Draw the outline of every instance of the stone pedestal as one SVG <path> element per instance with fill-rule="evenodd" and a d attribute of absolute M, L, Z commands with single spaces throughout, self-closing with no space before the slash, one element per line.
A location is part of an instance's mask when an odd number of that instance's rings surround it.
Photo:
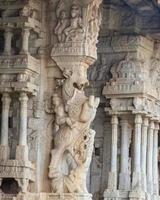
<path fill-rule="evenodd" d="M 146 199 L 146 195 L 145 192 L 144 192 L 141 190 L 134 190 L 136 191 L 131 191 L 129 194 L 129 199 L 132 200 L 142 200 Z"/>
<path fill-rule="evenodd" d="M 111 190 L 107 189 L 106 191 L 105 189 L 104 196 L 104 200 L 115 200 L 119 199 L 128 200 L 129 192 L 120 190 Z"/>
<path fill-rule="evenodd" d="M 79 200 L 92 200 L 92 195 L 88 193 L 89 194 L 85 194 L 71 193 L 55 194 L 57 193 L 53 194 L 55 193 L 41 193 L 39 197 L 39 200 L 76 200 L 74 199 Z"/>
<path fill-rule="evenodd" d="M 130 174 L 128 173 L 120 173 L 119 176 L 119 189 L 122 190 L 120 189 L 128 191 L 130 190 Z"/>

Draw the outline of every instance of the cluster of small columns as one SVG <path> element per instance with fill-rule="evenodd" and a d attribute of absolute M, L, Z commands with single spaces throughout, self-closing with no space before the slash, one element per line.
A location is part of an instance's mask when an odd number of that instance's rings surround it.
<path fill-rule="evenodd" d="M 128 122 L 127 118 L 122 117 L 120 121 L 117 115 L 113 114 L 111 122 L 112 126 L 112 131 L 111 154 L 111 167 L 109 175 L 108 185 L 108 189 L 114 190 L 135 191 L 142 191 L 150 195 L 154 195 L 158 196 L 159 187 L 158 180 L 159 182 L 158 171 L 158 136 L 159 124 L 157 121 L 145 116 L 143 116 L 140 114 L 135 114 L 134 121 L 133 135 L 132 140 L 133 148 L 133 152 L 131 156 L 132 170 L 133 171 L 129 172 L 129 140 L 131 131 L 128 127 Z M 118 134 L 119 126 L 121 126 L 120 137 L 121 135 L 121 141 L 120 168 L 118 173 L 117 160 L 117 148 Z M 132 179 L 129 177 L 131 172 Z M 116 184 L 119 183 L 119 185 Z"/>
<path fill-rule="evenodd" d="M 19 139 L 16 154 L 16 159 L 20 160 L 24 160 L 28 159 L 28 155 L 27 138 L 27 107 L 28 97 L 26 93 L 22 92 L 19 97 L 20 106 L 19 127 Z M 9 123 L 8 125 L 9 114 L 10 108 L 11 98 L 9 93 L 3 93 L 2 96 L 2 107 L 1 126 L 1 131 L 0 150 L 0 159 L 3 160 L 8 160 L 9 158 L 9 152 L 8 131 Z"/>
<path fill-rule="evenodd" d="M 4 55 L 11 55 L 12 53 L 12 41 L 13 33 L 13 29 L 9 27 L 8 26 L 5 30 L 4 35 Z M 31 28 L 25 27 L 22 32 L 22 46 L 20 54 L 27 54 L 29 52 L 28 47 L 29 43 L 30 29 Z"/>

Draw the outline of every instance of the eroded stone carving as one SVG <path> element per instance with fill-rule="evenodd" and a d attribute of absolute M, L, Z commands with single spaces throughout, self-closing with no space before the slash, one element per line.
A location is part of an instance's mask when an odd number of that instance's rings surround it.
<path fill-rule="evenodd" d="M 80 89 L 85 81 L 81 81 L 77 82 L 77 88 L 74 87 L 74 81 L 78 80 L 75 75 L 71 75 L 66 80 L 62 88 L 62 95 L 60 98 L 57 94 L 53 96 L 53 104 L 55 107 L 54 111 L 55 113 L 55 120 L 57 133 L 54 139 L 54 148 L 51 152 L 52 156 L 50 165 L 49 176 L 52 180 L 52 191 L 58 193 L 70 193 L 74 192 L 79 193 L 87 193 L 86 184 L 86 179 L 87 171 L 89 167 L 93 148 L 93 144 L 95 132 L 91 129 L 89 127 L 95 116 L 96 110 L 98 106 L 99 102 L 99 98 L 95 98 L 93 95 L 88 98 L 84 95 L 84 91 Z M 67 92 L 70 87 L 70 93 Z M 63 166 L 65 168 L 59 168 Z M 62 165 L 63 162 L 66 163 Z"/>
<path fill-rule="evenodd" d="M 94 45 L 97 43 L 97 39 L 99 30 L 99 28 L 101 21 L 101 15 L 99 9 L 99 8 L 101 1 L 99 0 L 95 0 L 89 3 L 87 1 L 84 3 L 86 7 L 85 9 L 83 8 L 84 4 L 82 7 L 82 2 L 75 2 L 77 1 L 68 2 L 70 5 L 70 9 L 66 9 L 68 8 L 63 0 L 59 0 L 58 5 L 57 3 L 56 9 L 57 23 L 55 29 L 54 27 L 54 32 L 57 37 L 59 43 L 69 42 L 73 42 L 85 40 L 92 41 Z"/>

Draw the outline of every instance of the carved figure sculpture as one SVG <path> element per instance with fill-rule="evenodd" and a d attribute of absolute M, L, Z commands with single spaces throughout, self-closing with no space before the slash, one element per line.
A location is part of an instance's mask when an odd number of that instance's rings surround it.
<path fill-rule="evenodd" d="M 83 28 L 83 26 L 81 14 L 81 7 L 79 5 L 73 4 L 71 8 L 71 13 L 70 24 L 64 31 L 64 32 L 66 36 L 66 41 L 72 40 L 76 39 L 82 35 L 84 31 Z"/>
<path fill-rule="evenodd" d="M 68 23 L 68 19 L 67 18 L 66 13 L 63 9 L 60 13 L 60 14 L 57 25 L 55 29 L 55 34 L 57 35 L 59 43 L 60 42 L 64 42 L 65 40 L 65 36 L 64 32 L 63 32 L 66 27 Z"/>
<path fill-rule="evenodd" d="M 54 108 L 56 129 L 56 134 L 54 138 L 54 147 L 51 152 L 51 160 L 49 168 L 49 177 L 51 180 L 51 186 L 52 192 L 61 194 L 68 193 L 76 193 L 83 194 L 87 193 L 86 182 L 87 173 L 91 161 L 95 131 L 89 128 L 95 116 L 99 102 L 99 98 L 95 98 L 94 96 L 86 97 L 84 93 L 84 86 L 88 84 L 87 75 L 87 69 L 90 63 L 91 65 L 96 57 L 96 48 L 94 45 L 97 41 L 97 32 L 99 29 L 97 21 L 99 17 L 98 11 L 101 0 L 81 1 L 80 5 L 75 1 L 69 1 L 59 0 L 56 9 L 57 19 L 56 32 L 55 32 L 58 38 L 58 43 L 64 42 L 63 46 L 56 43 L 52 50 L 51 56 L 61 70 L 65 78 L 62 87 L 61 93 L 54 95 L 52 103 Z M 94 18 L 94 14 L 96 14 L 96 20 L 90 21 L 91 18 Z M 89 34 L 92 34 L 91 39 L 89 38 Z M 65 56 L 67 48 L 67 53 L 68 57 Z M 92 28 L 88 28 L 91 24 Z M 94 34 L 90 32 L 95 31 Z M 77 42 L 77 44 L 73 43 Z"/>
<path fill-rule="evenodd" d="M 91 123 L 94 119 L 99 102 L 99 98 L 95 98 L 94 96 L 86 97 L 82 88 L 83 88 L 84 82 L 87 82 L 83 75 L 83 67 L 80 71 L 83 78 L 78 79 L 77 75 L 80 76 L 80 73 L 71 73 L 64 83 L 62 90 L 62 96 L 61 98 L 56 95 L 53 97 L 54 101 L 56 120 L 56 124 L 60 127 L 58 127 L 56 135 L 54 139 L 54 148 L 51 153 L 51 161 L 49 169 L 49 176 L 51 179 L 52 192 L 59 193 L 73 192 L 80 193 L 87 193 L 86 184 L 86 178 L 88 169 L 90 164 L 93 147 L 94 138 L 95 132 L 89 128 Z M 71 93 L 68 93 L 66 89 L 69 85 Z M 77 87 L 75 87 L 75 82 L 76 84 Z"/>

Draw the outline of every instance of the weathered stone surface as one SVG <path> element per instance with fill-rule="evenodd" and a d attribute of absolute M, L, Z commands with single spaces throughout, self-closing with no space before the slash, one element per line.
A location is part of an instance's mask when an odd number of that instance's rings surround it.
<path fill-rule="evenodd" d="M 158 160 L 158 139 L 160 116 L 160 27 L 159 23 L 160 17 L 159 2 L 153 0 L 149 1 L 143 0 L 90 0 L 29 0 L 25 1 L 17 0 L 1 0 L 0 7 L 0 131 L 0 199 L 5 200 L 91 200 L 118 200 L 159 199 Z"/>

